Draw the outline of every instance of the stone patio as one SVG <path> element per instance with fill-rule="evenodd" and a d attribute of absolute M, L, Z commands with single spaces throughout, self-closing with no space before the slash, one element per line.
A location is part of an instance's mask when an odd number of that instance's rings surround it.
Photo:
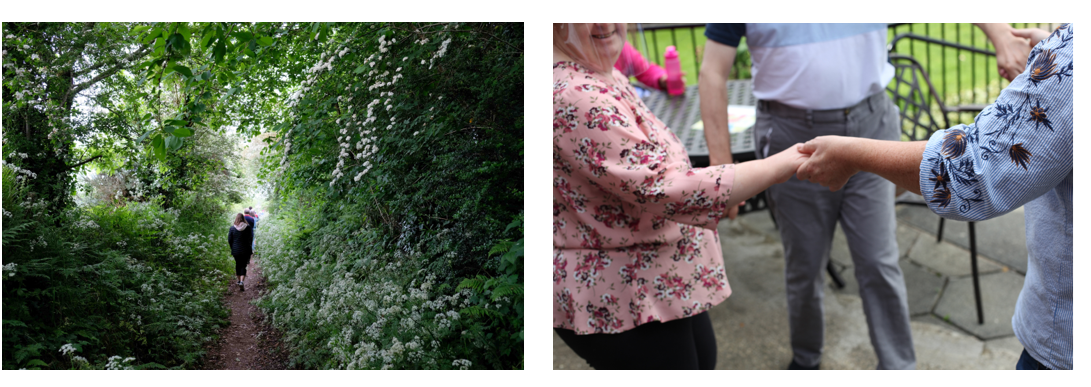
<path fill-rule="evenodd" d="M 1023 208 L 998 218 L 976 223 L 979 273 L 985 324 L 978 324 L 974 301 L 967 227 L 966 222 L 946 221 L 942 243 L 935 240 L 939 217 L 924 207 L 904 204 L 897 207 L 898 221 L 897 235 L 911 316 L 911 326 L 919 369 L 1013 369 L 1022 349 L 1011 328 L 1011 321 L 1017 296 L 1023 285 L 1027 257 Z M 717 369 L 784 369 L 791 360 L 783 272 L 784 268 L 783 251 L 779 235 L 767 211 L 759 211 L 721 222 L 719 229 L 733 295 L 728 300 L 712 309 L 710 314 L 717 337 Z M 828 290 L 824 302 L 826 313 L 826 342 L 821 369 L 874 369 L 878 363 L 870 342 L 845 236 L 838 227 L 830 257 L 846 284 L 845 288 L 837 290 L 827 275 Z M 586 363 L 573 352 L 554 333 L 554 369 L 589 369 Z"/>

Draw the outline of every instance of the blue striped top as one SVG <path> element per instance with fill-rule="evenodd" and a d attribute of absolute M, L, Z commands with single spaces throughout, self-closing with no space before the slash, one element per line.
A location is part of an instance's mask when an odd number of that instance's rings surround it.
<path fill-rule="evenodd" d="M 1032 357 L 1052 369 L 1073 369 L 1073 273 L 1072 269 L 1073 187 L 1073 27 L 1066 23 L 1031 50 L 1025 70 L 970 125 L 960 125 L 934 133 L 929 140 L 920 167 L 920 187 L 934 212 L 946 218 L 969 221 L 988 219 L 999 216 L 1025 205 L 1026 238 L 1029 257 L 1025 282 L 1018 298 L 1012 322 L 1015 334 Z"/>

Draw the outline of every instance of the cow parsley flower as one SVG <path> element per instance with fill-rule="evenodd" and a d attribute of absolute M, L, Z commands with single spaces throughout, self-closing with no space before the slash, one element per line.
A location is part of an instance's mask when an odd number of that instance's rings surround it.
<path fill-rule="evenodd" d="M 466 359 L 457 359 L 453 361 L 452 366 L 459 367 L 460 370 L 467 370 L 471 365 L 471 361 L 470 361 Z"/>

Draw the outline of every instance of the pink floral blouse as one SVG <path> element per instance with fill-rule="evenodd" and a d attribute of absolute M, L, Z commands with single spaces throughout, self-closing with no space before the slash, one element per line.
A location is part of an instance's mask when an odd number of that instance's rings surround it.
<path fill-rule="evenodd" d="M 668 321 L 695 315 L 725 300 L 731 292 L 726 276 L 716 225 L 726 213 L 735 171 L 732 165 L 693 169 L 679 139 L 636 97 L 626 78 L 615 69 L 612 74 L 597 73 L 573 62 L 559 62 L 554 65 L 553 107 L 554 327 L 573 330 L 578 334 L 619 333 L 651 321 Z"/>

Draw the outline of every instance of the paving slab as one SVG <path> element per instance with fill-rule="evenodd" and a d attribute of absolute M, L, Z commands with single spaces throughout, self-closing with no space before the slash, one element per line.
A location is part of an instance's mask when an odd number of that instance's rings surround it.
<path fill-rule="evenodd" d="M 1014 335 L 1011 323 L 1017 298 L 1023 286 L 1024 276 L 1009 271 L 980 276 L 981 294 L 984 319 L 984 324 L 978 324 L 974 298 L 972 278 L 954 278 L 950 279 L 934 311 L 935 315 L 977 337 L 985 340 Z"/>
<path fill-rule="evenodd" d="M 553 333 L 553 369 L 558 370 L 593 370 L 590 366 L 569 347 L 564 342 L 554 331 Z"/>
<path fill-rule="evenodd" d="M 908 254 L 908 259 L 922 266 L 946 276 L 958 277 L 972 275 L 971 255 L 968 251 L 950 243 L 937 243 L 933 238 L 922 237 L 917 239 Z M 995 273 L 1000 271 L 1004 268 L 980 255 L 978 255 L 978 268 L 979 274 Z"/>
<path fill-rule="evenodd" d="M 915 316 L 931 314 L 946 281 L 944 277 L 933 271 L 929 270 L 907 260 L 900 260 L 899 265 L 902 270 L 907 292 L 907 298 L 910 315 Z M 845 288 L 838 289 L 827 277 L 827 288 L 833 293 L 859 296 L 859 287 L 852 268 L 843 266 L 835 262 L 835 267 L 845 282 Z"/>
<path fill-rule="evenodd" d="M 965 333 L 933 316 L 922 316 L 911 321 L 911 327 L 914 340 L 914 347 L 918 361 L 917 369 L 987 369 L 996 370 L 1013 369 L 1023 348 L 1013 336 L 984 341 Z"/>
<path fill-rule="evenodd" d="M 907 260 L 901 260 L 899 263 L 902 270 L 906 286 L 909 311 L 911 316 L 926 315 L 932 311 L 942 293 L 945 284 L 947 279 L 935 272 Z"/>
<path fill-rule="evenodd" d="M 907 255 L 910 249 L 918 239 L 931 237 L 929 235 L 916 228 L 909 226 L 902 221 L 898 221 L 896 231 L 898 247 L 899 247 L 899 258 L 905 258 Z"/>
<path fill-rule="evenodd" d="M 1026 247 L 1026 233 L 1023 206 L 1013 211 L 1000 217 L 975 223 L 978 253 L 1012 268 L 1021 273 L 1025 274 L 1028 254 Z M 931 234 L 933 239 L 938 229 L 939 216 L 933 213 L 927 208 L 921 206 L 907 205 L 899 205 L 896 211 L 898 219 Z M 966 222 L 948 220 L 945 222 L 943 239 L 963 248 L 969 250 L 968 235 L 968 227 Z"/>
<path fill-rule="evenodd" d="M 717 369 L 779 369 L 786 366 L 791 359 L 785 289 L 783 248 L 778 235 L 766 211 L 742 215 L 734 221 L 721 222 L 719 229 L 729 283 L 733 293 L 728 299 L 711 310 L 710 314 L 717 341 Z"/>

